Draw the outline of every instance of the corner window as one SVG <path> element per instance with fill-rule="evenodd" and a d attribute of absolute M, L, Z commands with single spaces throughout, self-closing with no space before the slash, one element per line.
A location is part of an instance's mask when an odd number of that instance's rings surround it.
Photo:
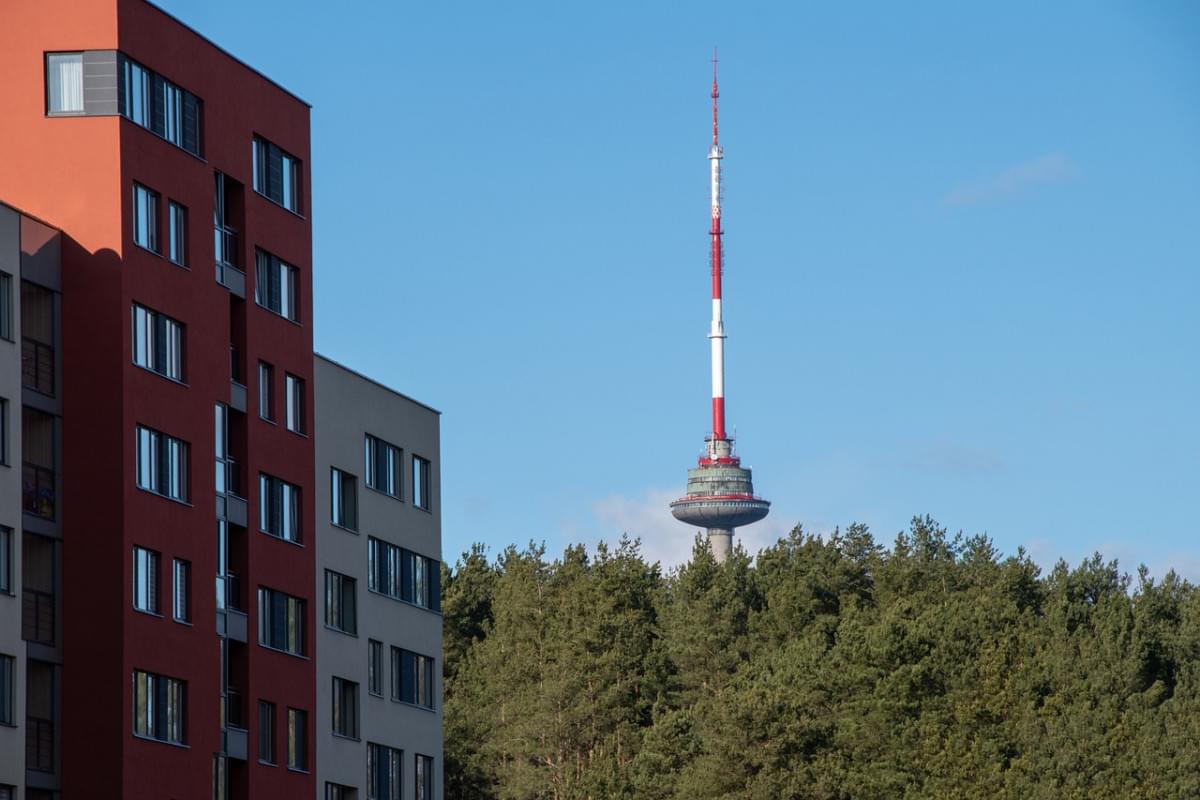
<path fill-rule="evenodd" d="M 133 307 L 133 358 L 134 364 L 177 381 L 183 381 L 183 368 L 184 326 L 170 317 L 136 304 Z"/>
<path fill-rule="evenodd" d="M 431 510 L 431 488 L 430 484 L 431 466 L 430 461 L 419 456 L 414 455 L 412 459 L 412 481 L 413 503 L 415 507 L 425 510 Z"/>
<path fill-rule="evenodd" d="M 434 796 L 433 781 L 433 758 L 417 754 L 415 758 L 415 800 L 433 800 Z"/>
<path fill-rule="evenodd" d="M 13 656 L 7 655 L 0 655 L 0 724 L 15 725 L 15 660 Z"/>
<path fill-rule="evenodd" d="M 285 422 L 287 430 L 298 433 L 305 434 L 304 404 L 305 384 L 303 380 L 293 375 L 285 373 L 285 389 L 286 409 Z"/>
<path fill-rule="evenodd" d="M 46 56 L 46 84 L 47 110 L 49 114 L 82 114 L 84 110 L 83 89 L 83 53 L 51 53 Z"/>
<path fill-rule="evenodd" d="M 331 522 L 335 525 L 357 532 L 357 504 L 356 477 L 337 468 L 331 468 Z"/>
<path fill-rule="evenodd" d="M 255 298 L 257 304 L 291 321 L 298 321 L 297 270 L 266 251 L 256 249 Z"/>
<path fill-rule="evenodd" d="M 298 543 L 300 539 L 300 488 L 283 480 L 264 474 L 260 474 L 260 493 L 259 497 L 260 517 L 260 529 L 264 532 L 284 540 Z"/>
<path fill-rule="evenodd" d="M 185 741 L 185 682 L 176 679 L 141 671 L 134 671 L 134 731 L 136 735 L 182 745 Z"/>
<path fill-rule="evenodd" d="M 272 143 L 260 137 L 254 137 L 252 145 L 253 190 L 293 212 L 300 213 L 301 181 L 301 161 Z"/>
<path fill-rule="evenodd" d="M 14 341 L 13 302 L 14 297 L 13 288 L 13 276 L 7 273 L 0 272 L 0 339 Z"/>
<path fill-rule="evenodd" d="M 186 503 L 189 497 L 188 484 L 188 443 L 140 425 L 136 429 L 136 475 L 138 488 Z"/>
<path fill-rule="evenodd" d="M 401 449 L 368 433 L 365 438 L 365 457 L 366 485 L 371 488 L 402 500 L 401 473 Z"/>
<path fill-rule="evenodd" d="M 294 655 L 304 655 L 305 601 L 276 590 L 260 587 L 258 593 L 258 606 L 259 640 L 260 645 Z"/>
<path fill-rule="evenodd" d="M 136 245 L 157 253 L 159 252 L 158 233 L 158 209 L 159 197 L 157 193 L 146 187 L 135 183 L 133 187 L 133 240 Z"/>
<path fill-rule="evenodd" d="M 325 625 L 348 634 L 357 634 L 356 615 L 356 579 L 330 570 L 325 570 Z"/>
<path fill-rule="evenodd" d="M 147 613 L 155 614 L 159 613 L 159 553 L 141 547 L 135 546 L 133 550 L 133 605 L 136 610 Z"/>

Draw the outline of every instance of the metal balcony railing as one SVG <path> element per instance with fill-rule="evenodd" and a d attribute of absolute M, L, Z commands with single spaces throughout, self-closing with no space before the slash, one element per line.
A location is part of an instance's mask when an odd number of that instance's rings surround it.
<path fill-rule="evenodd" d="M 22 337 L 22 379 L 23 385 L 45 394 L 54 395 L 55 351 L 54 347 L 29 337 Z"/>
<path fill-rule="evenodd" d="M 48 519 L 54 519 L 56 506 L 55 471 L 29 462 L 23 462 L 22 481 L 23 501 L 23 510 L 28 513 Z"/>
<path fill-rule="evenodd" d="M 23 592 L 22 613 L 22 639 L 36 643 L 53 645 L 55 641 L 55 594 L 24 588 Z"/>
<path fill-rule="evenodd" d="M 26 769 L 47 772 L 54 772 L 54 724 L 51 720 L 30 716 L 26 716 Z"/>

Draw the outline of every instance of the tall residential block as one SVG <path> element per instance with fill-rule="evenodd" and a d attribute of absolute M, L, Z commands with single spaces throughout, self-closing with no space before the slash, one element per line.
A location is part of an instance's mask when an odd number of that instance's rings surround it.
<path fill-rule="evenodd" d="M 0 782 L 20 787 L 28 800 L 62 797 L 176 798 L 315 797 L 316 619 L 315 472 L 312 408 L 312 275 L 309 176 L 309 106 L 144 0 L 4 0 L 0 25 L 0 200 L 52 226 L 62 271 L 50 270 L 20 221 L 19 263 L 12 261 L 12 213 L 0 214 L 0 271 L 9 276 L 14 333 L 0 342 L 8 454 L 21 450 L 21 466 L 0 467 L 0 493 L 12 495 L 11 470 L 22 470 L 21 519 L 7 500 L 0 505 L 13 588 L 20 558 L 23 648 L 3 625 L 0 654 L 17 662 L 12 713 L 25 741 L 13 751 L 8 730 L 0 730 Z M 20 335 L 22 387 L 10 386 L 12 352 Z M 13 620 L 10 599 L 0 592 L 0 620 Z M 13 776 L 13 752 L 23 753 L 23 773 Z"/>
<path fill-rule="evenodd" d="M 429 800 L 442 797 L 442 619 L 440 615 L 440 441 L 438 412 L 319 355 L 315 360 L 317 497 L 317 594 L 323 596 L 323 625 L 317 629 L 317 773 L 327 799 Z"/>

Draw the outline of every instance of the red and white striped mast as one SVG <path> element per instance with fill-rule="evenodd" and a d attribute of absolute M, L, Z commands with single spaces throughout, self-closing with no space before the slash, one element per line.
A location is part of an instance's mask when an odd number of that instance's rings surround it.
<path fill-rule="evenodd" d="M 712 106 L 712 141 L 709 153 L 710 167 L 711 226 L 710 230 L 711 246 L 712 321 L 709 337 L 711 345 L 712 393 L 712 437 L 713 441 L 726 440 L 724 378 L 724 334 L 722 312 L 722 260 L 723 250 L 721 220 L 721 164 L 723 153 L 718 137 L 718 100 L 717 57 L 715 47 L 713 57 L 713 79 L 711 92 Z M 715 455 L 710 446 L 710 457 Z"/>
<path fill-rule="evenodd" d="M 709 335 L 711 354 L 712 388 L 712 433 L 706 437 L 706 451 L 700 458 L 696 467 L 688 471 L 687 493 L 670 504 L 671 514 L 682 522 L 707 529 L 708 543 L 716 560 L 721 563 L 732 553 L 734 529 L 763 519 L 769 513 L 770 502 L 754 495 L 751 470 L 743 467 L 733 451 L 733 442 L 726 432 L 724 378 L 724 333 L 722 313 L 722 294 L 723 252 L 721 164 L 723 153 L 718 136 L 718 90 L 716 49 L 713 55 L 712 112 L 712 140 L 708 156 L 710 163 L 711 222 L 710 233 L 711 257 L 712 317 Z"/>

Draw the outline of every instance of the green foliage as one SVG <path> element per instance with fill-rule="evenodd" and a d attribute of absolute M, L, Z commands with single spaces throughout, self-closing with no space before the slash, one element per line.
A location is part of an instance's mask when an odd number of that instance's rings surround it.
<path fill-rule="evenodd" d="M 1073 569 L 1061 562 L 1044 577 L 1023 551 L 1004 559 L 986 537 L 951 536 L 928 517 L 915 519 L 887 551 L 859 524 L 821 539 L 797 528 L 753 559 L 739 548 L 721 565 L 698 537 L 691 562 L 664 575 L 627 538 L 590 556 L 580 545 L 549 561 L 542 545 L 508 549 L 491 563 L 478 545 L 444 574 L 446 796 L 473 800 L 728 799 L 1127 798 L 1200 797 L 1200 593 L 1173 573 L 1156 583 L 1141 569 L 1135 582 L 1097 554 Z"/>

